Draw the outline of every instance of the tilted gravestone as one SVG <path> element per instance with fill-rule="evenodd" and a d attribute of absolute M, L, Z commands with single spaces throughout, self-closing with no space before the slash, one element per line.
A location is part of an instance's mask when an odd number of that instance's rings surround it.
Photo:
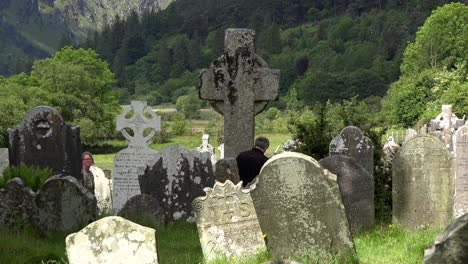
<path fill-rule="evenodd" d="M 255 54 L 254 41 L 256 31 L 248 29 L 226 29 L 225 34 L 225 45 L 224 54 L 213 62 L 208 70 L 203 70 L 200 76 L 199 93 L 201 99 L 208 100 L 215 110 L 224 116 L 224 129 L 225 157 L 236 157 L 238 153 L 251 149 L 254 143 L 255 115 L 263 111 L 269 101 L 277 99 L 279 90 L 279 70 L 271 70 L 262 58 Z"/>
<path fill-rule="evenodd" d="M 264 240 L 250 194 L 250 189 L 243 189 L 241 181 L 236 185 L 228 180 L 224 183 L 218 182 L 215 183 L 213 188 L 205 187 L 206 196 L 196 198 L 192 203 L 201 245 L 205 259 L 210 260 L 222 257 L 235 258 L 250 256 L 265 250 L 266 249 Z"/>
<path fill-rule="evenodd" d="M 24 117 L 21 124 L 16 129 L 8 129 L 9 137 L 9 157 L 11 166 L 18 166 L 22 162 L 29 166 L 33 166 L 41 168 L 52 168 L 53 174 L 70 175 L 81 180 L 81 170 L 82 166 L 81 161 L 81 143 L 79 127 L 73 127 L 64 123 L 63 119 L 57 110 L 47 106 L 38 106 L 31 109 Z"/>
<path fill-rule="evenodd" d="M 340 154 L 349 156 L 356 160 L 359 164 L 365 168 L 373 178 L 374 172 L 374 144 L 369 138 L 365 136 L 359 128 L 352 126 L 347 127 L 343 128 L 339 135 L 334 138 L 330 143 L 329 147 L 329 151 L 330 155 L 338 155 Z M 368 191 L 374 193 L 373 187 L 372 186 L 372 190 Z"/>
<path fill-rule="evenodd" d="M 31 223 L 31 216 L 36 212 L 35 205 L 35 198 L 36 194 L 32 190 L 31 188 L 26 186 L 23 181 L 19 178 L 14 178 L 6 183 L 4 187 L 0 189 L 0 226 L 16 226 Z"/>
<path fill-rule="evenodd" d="M 454 217 L 458 217 L 468 213 L 468 125 L 463 125 L 455 134 L 455 186 L 454 201 Z"/>
<path fill-rule="evenodd" d="M 147 264 L 158 264 L 158 258 L 156 244 L 156 230 L 136 224 L 121 217 L 115 216 L 109 216 L 101 219 L 88 225 L 79 232 L 71 234 L 66 237 L 66 249 L 68 260 L 70 264 L 94 263 L 105 264 L 126 264 L 130 263 Z"/>
<path fill-rule="evenodd" d="M 235 184 L 237 184 L 240 180 L 239 171 L 237 162 L 235 158 L 224 158 L 226 159 L 221 159 L 216 163 L 215 176 L 216 181 L 223 182 L 227 180 L 229 180 Z"/>
<path fill-rule="evenodd" d="M 337 176 L 337 180 L 352 235 L 364 231 L 368 230 L 373 226 L 375 217 L 374 208 L 374 195 L 368 192 L 368 190 L 373 188 L 372 178 L 366 170 L 353 159 L 344 155 L 334 155 L 325 158 L 319 161 L 321 166 Z"/>
<path fill-rule="evenodd" d="M 95 196 L 79 183 L 74 177 L 68 176 L 63 177 L 59 176 L 54 176 L 47 179 L 45 183 L 37 193 L 35 200 L 37 211 L 33 216 L 33 223 L 42 234 L 49 236 L 56 233 L 67 234 L 78 231 L 83 226 L 93 221 L 97 218 L 97 204 Z"/>
<path fill-rule="evenodd" d="M 350 234 L 348 222 L 335 175 L 322 168 L 316 160 L 303 154 L 292 152 L 286 152 L 274 156 L 267 161 L 251 187 L 251 194 L 262 232 L 266 235 L 267 247 L 271 257 L 278 258 L 286 258 L 293 255 L 313 254 L 329 260 L 340 251 L 343 256 L 355 255 L 354 245 Z"/>
<path fill-rule="evenodd" d="M 396 156 L 393 162 L 392 190 L 393 212 L 393 219 L 405 227 L 412 229 L 422 227 L 440 227 L 448 224 L 452 215 L 453 206 L 454 180 L 454 169 L 453 158 L 445 146 L 436 138 L 430 135 L 423 135 L 414 137 L 404 144 Z"/>
<path fill-rule="evenodd" d="M 155 197 L 147 194 L 141 194 L 134 196 L 127 201 L 122 209 L 118 212 L 118 216 L 123 217 L 131 221 L 138 222 L 148 223 L 161 229 L 165 229 L 165 215 L 163 209 Z"/>
<path fill-rule="evenodd" d="M 191 203 L 197 197 L 203 195 L 203 188 L 207 186 L 213 186 L 215 181 L 211 161 L 208 153 L 201 153 L 197 151 L 190 151 L 177 145 L 173 145 L 165 148 L 158 152 L 152 164 L 147 167 L 146 171 L 139 176 L 139 180 L 141 192 L 145 194 L 149 194 L 155 197 L 163 208 L 166 215 L 166 219 L 173 220 L 186 220 L 193 223 Z"/>
<path fill-rule="evenodd" d="M 215 150 L 213 146 L 209 144 L 209 134 L 203 134 L 202 139 L 202 146 L 201 144 L 198 148 L 197 146 L 197 151 L 202 152 L 206 152 L 210 154 L 212 165 L 216 165 L 216 161 Z"/>
<path fill-rule="evenodd" d="M 144 171 L 147 165 L 155 159 L 157 152 L 148 147 L 156 131 L 160 131 L 160 119 L 144 101 L 132 101 L 130 107 L 125 110 L 122 114 L 117 117 L 117 130 L 121 131 L 123 135 L 126 139 L 129 146 L 125 149 L 118 152 L 114 158 L 113 201 L 113 210 L 119 211 L 130 198 L 141 193 L 138 178 Z M 130 128 L 133 132 L 133 136 L 125 130 Z M 152 130 L 145 137 L 145 130 Z M 128 114 L 132 116 L 127 118 Z"/>
<path fill-rule="evenodd" d="M 464 264 L 468 263 L 468 214 L 459 217 L 443 231 L 444 232 L 437 235 L 434 245 L 425 251 L 424 260 L 424 264 Z"/>
<path fill-rule="evenodd" d="M 452 111 L 452 105 L 442 105 L 442 112 L 434 119 L 430 121 L 428 129 L 428 134 L 432 135 L 439 139 L 440 141 L 444 143 L 445 147 L 451 151 L 453 151 L 453 136 L 458 128 L 464 125 L 464 120 L 457 117 Z"/>
<path fill-rule="evenodd" d="M 0 180 L 3 176 L 3 170 L 8 167 L 9 167 L 9 159 L 8 148 L 0 148 Z"/>

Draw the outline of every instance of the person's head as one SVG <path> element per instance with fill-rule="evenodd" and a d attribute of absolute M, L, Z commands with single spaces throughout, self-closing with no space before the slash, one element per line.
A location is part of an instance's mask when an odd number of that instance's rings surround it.
<path fill-rule="evenodd" d="M 263 151 L 264 152 L 268 149 L 269 145 L 269 140 L 265 137 L 257 137 L 255 141 L 255 147 Z"/>
<path fill-rule="evenodd" d="M 83 152 L 82 157 L 82 164 L 83 168 L 85 171 L 89 171 L 89 168 L 94 164 L 94 160 L 92 154 L 89 152 Z"/>

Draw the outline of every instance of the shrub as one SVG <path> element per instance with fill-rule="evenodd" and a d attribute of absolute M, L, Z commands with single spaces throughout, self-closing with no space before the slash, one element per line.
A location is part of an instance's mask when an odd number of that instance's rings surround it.
<path fill-rule="evenodd" d="M 0 188 L 4 186 L 8 181 L 16 177 L 17 177 L 23 180 L 26 186 L 32 187 L 32 190 L 36 192 L 44 183 L 48 177 L 52 176 L 52 169 L 48 168 L 44 169 L 32 167 L 28 167 L 26 164 L 22 163 L 18 167 L 15 166 L 6 168 L 3 172 L 3 178 L 0 178 Z"/>
<path fill-rule="evenodd" d="M 188 120 L 186 119 L 184 114 L 180 113 L 177 113 L 173 118 L 173 122 L 171 126 L 171 134 L 175 136 L 179 136 L 186 135 L 190 130 L 190 128 Z"/>

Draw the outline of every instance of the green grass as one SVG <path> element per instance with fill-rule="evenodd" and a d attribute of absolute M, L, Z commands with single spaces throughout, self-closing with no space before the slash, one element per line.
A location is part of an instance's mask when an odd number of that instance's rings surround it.
<path fill-rule="evenodd" d="M 360 264 L 405 264 L 422 263 L 424 249 L 430 247 L 434 240 L 436 232 L 442 231 L 441 229 L 406 231 L 399 227 L 378 226 L 371 231 L 357 236 L 354 240 Z M 255 256 L 242 259 L 222 259 L 204 262 L 196 228 L 194 224 L 177 222 L 167 225 L 165 229 L 156 231 L 157 237 L 158 256 L 161 264 L 187 264 L 191 263 L 198 264 L 251 264 L 262 263 L 269 260 L 268 254 L 263 252 Z M 23 230 L 14 230 L 0 229 L 0 263 L 41 263 L 42 259 L 46 264 L 48 260 L 54 260 L 58 263 L 66 263 L 65 244 L 64 237 L 56 237 L 49 239 L 42 238 L 30 228 Z M 309 256 L 295 259 L 303 264 L 322 263 L 320 264 L 354 263 L 350 261 L 317 262 L 315 258 Z"/>

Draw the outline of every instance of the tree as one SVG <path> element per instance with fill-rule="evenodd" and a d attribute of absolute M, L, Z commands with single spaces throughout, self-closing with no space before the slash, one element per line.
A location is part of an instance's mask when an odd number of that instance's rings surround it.
<path fill-rule="evenodd" d="M 203 101 L 199 99 L 198 94 L 195 93 L 197 92 L 191 92 L 187 95 L 179 96 L 177 99 L 176 103 L 176 107 L 178 111 L 182 112 L 187 118 L 192 119 L 197 116 L 198 111 L 201 107 L 203 103 Z"/>

